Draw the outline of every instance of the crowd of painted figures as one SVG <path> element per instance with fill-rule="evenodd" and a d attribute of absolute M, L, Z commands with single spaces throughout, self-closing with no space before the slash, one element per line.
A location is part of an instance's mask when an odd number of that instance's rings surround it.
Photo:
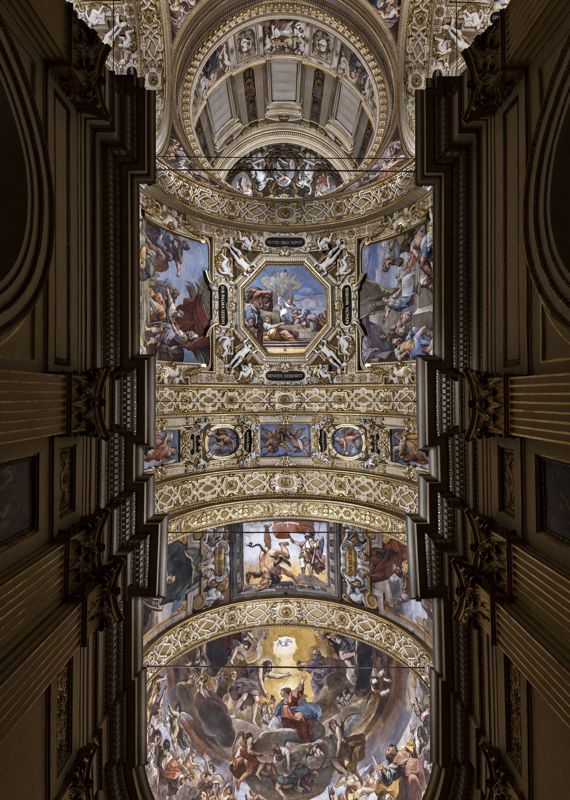
<path fill-rule="evenodd" d="M 148 775 L 156 800 L 175 797 L 179 800 L 366 800 L 421 800 L 430 772 L 428 688 L 411 671 L 386 654 L 352 638 L 337 633 L 295 628 L 262 628 L 223 637 L 188 652 L 175 665 L 164 668 L 152 680 L 148 697 Z"/>

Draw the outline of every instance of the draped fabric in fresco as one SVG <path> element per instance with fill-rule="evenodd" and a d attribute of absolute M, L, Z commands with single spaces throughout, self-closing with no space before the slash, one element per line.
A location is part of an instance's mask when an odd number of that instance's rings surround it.
<path fill-rule="evenodd" d="M 363 245 L 361 249 L 361 271 L 364 277 L 360 293 L 360 321 L 364 334 L 361 343 L 361 358 L 363 363 L 415 360 L 418 355 L 432 354 L 433 322 L 433 292 L 432 229 L 431 220 L 426 219 L 424 223 L 397 236 Z"/>
<path fill-rule="evenodd" d="M 269 353 L 302 353 L 328 322 L 327 291 L 325 284 L 305 265 L 273 265 L 264 266 L 243 287 L 243 322 L 245 327 L 263 348 Z"/>
<path fill-rule="evenodd" d="M 429 690 L 412 671 L 383 652 L 352 638 L 307 627 L 278 627 L 253 629 L 216 639 L 177 658 L 176 665 L 164 667 L 152 677 L 147 697 L 148 731 L 148 777 L 155 798 L 186 800 L 338 800 L 350 798 L 421 800 L 431 767 Z"/>
<path fill-rule="evenodd" d="M 210 340 L 207 334 L 210 323 L 211 301 L 205 275 L 209 265 L 209 249 L 207 244 L 176 234 L 143 218 L 141 225 L 140 275 L 141 285 L 141 353 L 156 354 L 159 360 L 208 364 L 210 360 Z"/>
<path fill-rule="evenodd" d="M 198 611 L 234 601 L 270 596 L 318 596 L 359 606 L 391 619 L 424 640 L 432 638 L 433 617 L 431 600 L 418 601 L 411 595 L 408 577 L 409 569 L 407 544 L 397 534 L 367 531 L 361 528 L 317 520 L 283 519 L 234 523 L 236 524 L 186 535 L 169 543 L 167 559 L 167 590 L 164 598 L 145 599 L 145 641 Z"/>
<path fill-rule="evenodd" d="M 283 593 L 292 594 L 322 594 L 334 597 L 337 593 L 337 580 L 336 573 L 337 553 L 335 543 L 334 525 L 324 522 L 296 520 L 275 520 L 248 523 L 232 526 L 232 538 L 234 550 L 234 562 L 237 568 L 234 572 L 234 597 Z"/>

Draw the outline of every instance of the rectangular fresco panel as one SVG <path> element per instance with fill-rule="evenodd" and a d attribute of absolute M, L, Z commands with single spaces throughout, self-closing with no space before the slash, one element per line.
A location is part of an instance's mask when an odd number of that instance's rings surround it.
<path fill-rule="evenodd" d="M 155 355 L 161 360 L 199 364 L 208 364 L 210 360 L 210 340 L 207 334 L 210 322 L 211 306 L 210 293 L 205 276 L 209 263 L 209 249 L 207 244 L 190 238 L 175 234 L 143 218 L 141 225 L 140 276 L 141 284 L 141 352 Z"/>
<path fill-rule="evenodd" d="M 307 457 L 311 456 L 311 426 L 307 423 L 261 423 L 260 428 L 260 457 L 281 457 L 286 456 L 294 458 Z"/>
<path fill-rule="evenodd" d="M 268 265 L 254 275 L 243 288 L 243 323 L 260 345 L 269 353 L 302 352 L 327 324 L 327 291 L 323 283 L 304 265 Z"/>
<path fill-rule="evenodd" d="M 168 429 L 156 432 L 154 446 L 145 450 L 144 459 L 145 469 L 151 469 L 171 463 L 177 463 L 180 459 L 180 430 Z"/>
<path fill-rule="evenodd" d="M 392 457 L 392 461 L 397 464 L 408 466 L 412 466 L 423 469 L 427 469 L 429 465 L 429 459 L 426 452 L 418 447 L 417 434 L 410 432 L 403 428 L 390 429 L 390 444 Z"/>
<path fill-rule="evenodd" d="M 178 666 L 164 667 L 153 675 L 147 691 L 148 747 L 147 775 L 155 799 L 174 795 L 191 800 L 284 800 L 346 800 L 350 798 L 421 798 L 429 779 L 431 763 L 429 689 L 411 669 L 396 662 L 392 656 L 352 637 L 307 627 L 279 626 L 250 629 L 212 640 L 181 655 Z"/>
<path fill-rule="evenodd" d="M 363 245 L 361 249 L 361 271 L 365 278 L 360 290 L 360 322 L 364 332 L 361 344 L 361 358 L 363 363 L 413 360 L 419 355 L 432 354 L 433 297 L 432 290 L 432 239 L 431 222 L 427 220 L 420 225 L 395 237 Z"/>
<path fill-rule="evenodd" d="M 232 538 L 234 544 L 235 562 L 237 566 L 234 584 L 234 596 L 287 593 L 311 593 L 336 595 L 336 559 L 334 534 L 327 522 L 295 520 L 275 520 L 244 523 L 235 527 Z"/>
<path fill-rule="evenodd" d="M 403 617 L 419 628 L 424 633 L 431 637 L 433 636 L 433 606 L 430 600 L 417 601 L 411 597 L 409 589 L 409 565 L 407 544 L 402 542 L 390 533 L 375 534 L 371 542 L 370 559 L 370 574 L 373 591 L 378 600 L 379 610 L 387 616 Z"/>
<path fill-rule="evenodd" d="M 33 530 L 36 524 L 36 457 L 32 457 L 0 464 L 0 548 L 12 538 L 29 531 Z"/>
<path fill-rule="evenodd" d="M 144 629 L 145 633 L 185 616 L 192 610 L 192 596 L 198 591 L 200 580 L 200 545 L 188 536 L 189 541 L 177 540 L 169 543 L 167 551 L 166 576 L 166 588 L 164 597 L 145 599 L 144 606 Z"/>

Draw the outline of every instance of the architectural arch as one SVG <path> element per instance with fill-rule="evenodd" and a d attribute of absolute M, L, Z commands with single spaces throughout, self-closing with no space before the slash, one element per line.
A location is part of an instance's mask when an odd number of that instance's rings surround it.
<path fill-rule="evenodd" d="M 10 202 L 7 194 L 4 195 L 2 214 L 4 232 L 20 232 L 17 243 L 13 242 L 10 248 L 6 247 L 6 257 L 0 278 L 0 333 L 5 333 L 14 325 L 22 321 L 35 301 L 44 283 L 52 254 L 53 232 L 53 205 L 52 182 L 46 143 L 41 128 L 41 122 L 33 93 L 12 38 L 3 26 L 0 30 L 0 82 L 5 108 L 7 132 L 11 131 L 11 148 L 15 158 L 11 167 L 17 171 L 11 177 L 22 187 L 16 204 Z M 12 221 L 12 214 L 17 214 L 19 218 Z"/>
<path fill-rule="evenodd" d="M 567 89 L 567 82 L 570 71 L 570 58 L 567 53 L 562 53 L 546 94 L 531 149 L 530 164 L 525 190 L 525 212 L 526 216 L 525 237 L 529 271 L 548 313 L 566 340 L 570 341 L 570 324 L 568 312 L 570 304 L 570 264 L 567 253 L 568 238 L 567 229 L 558 210 L 565 201 L 559 177 L 565 172 L 564 156 L 567 150 L 566 142 L 570 116 L 570 102 Z"/>
<path fill-rule="evenodd" d="M 334 522 L 340 522 L 377 531 L 388 530 L 396 532 L 401 536 L 405 536 L 405 521 L 402 515 L 391 514 L 382 509 L 364 506 L 338 499 L 294 499 L 283 497 L 276 497 L 269 500 L 265 498 L 236 500 L 211 505 L 206 509 L 199 508 L 189 512 L 183 512 L 178 517 L 169 519 L 169 540 L 175 539 L 186 532 L 200 530 L 205 527 L 216 527 L 241 520 L 286 519 L 293 517 L 304 519 L 318 519 Z"/>
<path fill-rule="evenodd" d="M 392 656 L 402 665 L 412 668 L 424 683 L 429 683 L 430 669 L 433 665 L 432 656 L 424 642 L 390 621 L 364 610 L 328 601 L 305 599 L 276 598 L 272 599 L 256 599 L 255 604 L 239 603 L 205 611 L 191 619 L 178 624 L 153 641 L 145 654 L 145 666 L 149 670 L 151 681 L 158 668 L 178 663 L 181 656 L 189 650 L 200 647 L 221 636 L 259 627 L 303 627 L 339 631 L 342 635 L 353 637 L 366 644 L 377 647 Z"/>

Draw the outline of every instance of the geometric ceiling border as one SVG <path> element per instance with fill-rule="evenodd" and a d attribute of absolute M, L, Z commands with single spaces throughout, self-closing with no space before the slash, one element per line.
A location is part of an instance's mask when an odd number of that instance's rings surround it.
<path fill-rule="evenodd" d="M 406 541 L 406 527 L 404 515 L 361 505 L 357 503 L 323 499 L 300 499 L 266 498 L 258 500 L 240 500 L 212 505 L 206 508 L 202 507 L 169 520 L 169 541 L 173 541 L 188 533 L 239 522 L 276 519 L 293 519 L 318 520 L 356 526 L 378 532 L 389 532 Z"/>
<path fill-rule="evenodd" d="M 429 673 L 433 657 L 423 642 L 396 624 L 368 611 L 334 602 L 312 599 L 271 598 L 250 600 L 216 608 L 200 613 L 180 623 L 156 639 L 145 654 L 144 663 L 148 670 L 149 682 L 163 666 L 167 666 L 190 650 L 219 637 L 258 627 L 285 626 L 306 627 L 334 631 L 353 638 L 384 651 L 403 665 L 413 670 L 423 683 L 429 685 Z"/>
<path fill-rule="evenodd" d="M 169 514 L 171 519 L 196 511 L 204 513 L 206 508 L 229 502 L 253 500 L 262 501 L 280 497 L 293 501 L 313 499 L 317 501 L 326 499 L 352 503 L 355 497 L 359 499 L 358 505 L 364 508 L 383 511 L 402 517 L 407 513 L 415 513 L 417 506 L 417 483 L 408 480 L 356 471 L 291 466 L 280 470 L 274 467 L 208 472 L 180 476 L 155 483 L 155 497 L 157 511 Z"/>

